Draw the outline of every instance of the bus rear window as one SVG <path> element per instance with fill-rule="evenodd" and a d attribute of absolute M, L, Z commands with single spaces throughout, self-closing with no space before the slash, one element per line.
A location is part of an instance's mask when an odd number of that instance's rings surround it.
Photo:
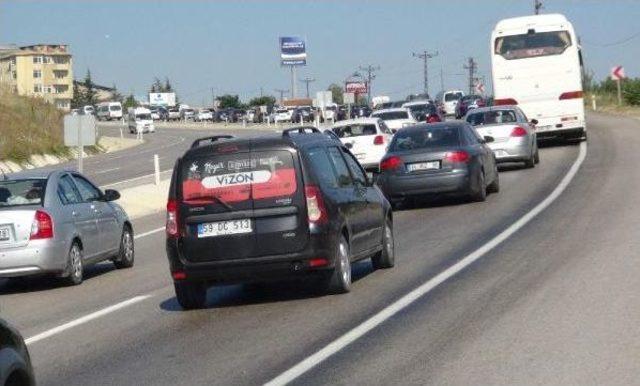
<path fill-rule="evenodd" d="M 268 152 L 240 153 L 225 155 L 213 155 L 209 157 L 202 157 L 185 162 L 181 172 L 182 176 L 182 194 L 184 202 L 194 204 L 206 203 L 220 199 L 225 202 L 239 202 L 251 199 L 258 200 L 293 196 L 297 190 L 296 175 L 292 155 L 285 151 L 270 151 Z"/>
<path fill-rule="evenodd" d="M 506 36 L 497 38 L 495 42 L 495 54 L 499 55 L 508 60 L 528 58 L 561 54 L 572 44 L 569 32 L 565 31 L 553 31 L 551 32 L 543 32 Z"/>

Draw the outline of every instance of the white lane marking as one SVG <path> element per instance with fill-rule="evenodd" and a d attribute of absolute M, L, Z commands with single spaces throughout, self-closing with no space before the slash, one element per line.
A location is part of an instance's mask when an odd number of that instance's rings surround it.
<path fill-rule="evenodd" d="M 164 231 L 165 231 L 165 227 L 161 227 L 150 231 L 135 235 L 134 238 L 135 239 L 143 238 L 144 237 L 157 233 Z"/>
<path fill-rule="evenodd" d="M 121 168 L 119 167 L 115 167 L 117 168 L 113 168 L 100 171 L 94 172 L 94 174 L 102 174 L 110 172 L 120 170 Z"/>
<path fill-rule="evenodd" d="M 132 305 L 147 299 L 151 297 L 151 295 L 140 295 L 127 300 L 105 308 L 74 320 L 36 335 L 26 339 L 25 341 L 27 345 L 30 345 L 58 334 L 101 317 Z"/>
<path fill-rule="evenodd" d="M 155 176 L 154 172 L 153 174 L 149 174 L 129 179 L 112 183 L 100 186 L 103 188 L 111 187 L 131 182 L 146 178 L 149 178 Z M 161 171 L 160 174 L 164 174 L 169 173 L 173 171 L 173 169 L 169 169 L 167 170 Z"/>
<path fill-rule="evenodd" d="M 552 193 L 530 211 L 488 242 L 461 260 L 413 290 L 343 335 L 265 384 L 266 386 L 286 385 L 328 358 L 341 350 L 392 317 L 405 308 L 423 296 L 479 259 L 514 234 L 554 202 L 564 191 L 575 176 L 586 156 L 587 152 L 586 142 L 582 141 L 578 157 L 562 180 Z"/>

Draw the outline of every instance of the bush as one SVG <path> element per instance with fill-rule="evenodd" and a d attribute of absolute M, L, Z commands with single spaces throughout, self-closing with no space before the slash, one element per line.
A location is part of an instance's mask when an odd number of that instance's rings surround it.
<path fill-rule="evenodd" d="M 63 113 L 55 107 L 41 99 L 16 95 L 5 89 L 0 88 L 0 159 L 8 159 L 18 161 L 25 161 L 35 154 L 63 154 L 67 152 L 63 144 Z"/>
<path fill-rule="evenodd" d="M 624 100 L 627 104 L 636 106 L 640 104 L 640 78 L 633 79 L 627 79 L 623 81 L 623 85 L 622 94 Z"/>

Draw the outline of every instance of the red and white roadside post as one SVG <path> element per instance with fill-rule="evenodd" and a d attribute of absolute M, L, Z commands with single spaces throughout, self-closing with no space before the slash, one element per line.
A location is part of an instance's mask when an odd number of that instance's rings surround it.
<path fill-rule="evenodd" d="M 618 105 L 622 104 L 621 86 L 621 82 L 625 77 L 624 68 L 620 65 L 613 67 L 611 71 L 611 78 L 616 81 L 617 87 L 617 91 Z"/>

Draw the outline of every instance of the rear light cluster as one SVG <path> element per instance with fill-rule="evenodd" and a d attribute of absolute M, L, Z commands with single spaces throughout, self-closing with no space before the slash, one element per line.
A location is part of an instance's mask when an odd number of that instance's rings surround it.
<path fill-rule="evenodd" d="M 328 215 L 320 189 L 316 186 L 312 185 L 305 186 L 305 194 L 306 198 L 308 215 L 308 219 L 310 224 L 322 224 L 328 222 Z"/>
<path fill-rule="evenodd" d="M 513 137 L 522 137 L 527 135 L 527 131 L 524 128 L 517 126 L 513 128 L 511 133 L 510 136 Z"/>
<path fill-rule="evenodd" d="M 566 92 L 561 94 L 559 98 L 559 100 L 577 99 L 582 98 L 583 98 L 583 92 L 581 91 L 574 91 L 570 92 Z"/>
<path fill-rule="evenodd" d="M 516 100 L 512 98 L 504 98 L 500 99 L 496 99 L 494 100 L 494 104 L 495 106 L 510 105 L 516 105 L 518 104 Z"/>
<path fill-rule="evenodd" d="M 400 157 L 396 156 L 391 156 L 386 158 L 385 158 L 381 161 L 380 166 L 380 170 L 383 171 L 397 170 L 402 164 L 402 161 Z"/>
<path fill-rule="evenodd" d="M 174 199 L 169 199 L 166 207 L 167 211 L 166 216 L 166 233 L 168 237 L 177 238 L 179 235 L 178 209 L 178 202 Z"/>
<path fill-rule="evenodd" d="M 383 135 L 376 135 L 374 139 L 374 145 L 383 145 L 385 143 L 385 139 Z"/>
<path fill-rule="evenodd" d="M 35 214 L 31 229 L 30 240 L 45 239 L 53 238 L 53 222 L 51 216 L 47 212 L 40 210 L 36 210 Z"/>
<path fill-rule="evenodd" d="M 470 158 L 469 154 L 465 151 L 454 151 L 452 152 L 447 152 L 445 155 L 444 160 L 449 162 L 452 163 L 466 163 L 468 162 Z"/>
<path fill-rule="evenodd" d="M 428 115 L 426 120 L 428 124 L 429 123 L 434 123 L 441 122 L 441 120 L 438 115 L 433 114 L 429 114 L 431 115 Z"/>

